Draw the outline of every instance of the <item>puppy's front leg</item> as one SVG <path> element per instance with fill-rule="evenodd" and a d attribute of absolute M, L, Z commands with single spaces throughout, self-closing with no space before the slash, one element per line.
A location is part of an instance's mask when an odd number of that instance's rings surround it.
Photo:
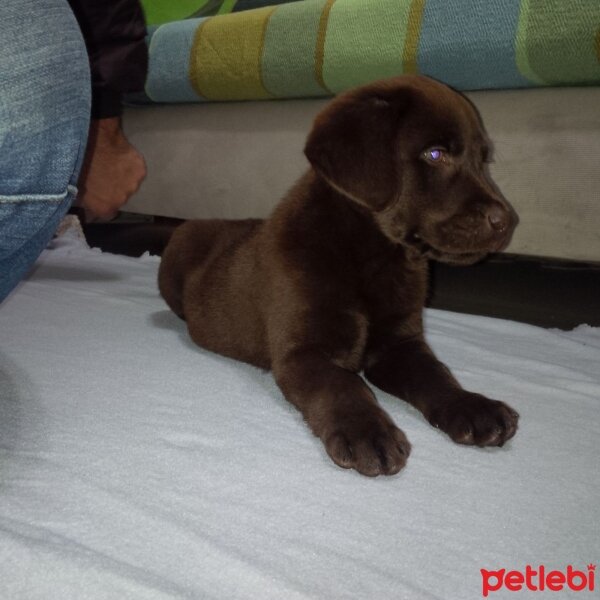
<path fill-rule="evenodd" d="M 322 440 L 328 453 L 334 462 L 343 468 L 353 468 L 365 475 L 395 474 L 404 466 L 410 452 L 410 445 L 402 431 L 396 427 L 389 416 L 378 404 L 372 392 L 359 375 L 336 364 L 331 357 L 331 337 L 326 341 L 288 345 L 286 350 L 276 353 L 272 366 L 276 380 L 287 399 L 299 409 L 314 433 Z M 326 338 L 329 332 L 320 330 Z"/>
<path fill-rule="evenodd" d="M 407 338 L 389 339 L 379 346 L 371 347 L 368 351 L 365 373 L 368 380 L 383 390 L 405 400 L 420 410 L 431 424 L 445 432 L 457 443 L 484 446 L 501 446 L 516 433 L 519 414 L 506 404 L 463 389 L 444 364 L 438 360 L 421 335 Z"/>

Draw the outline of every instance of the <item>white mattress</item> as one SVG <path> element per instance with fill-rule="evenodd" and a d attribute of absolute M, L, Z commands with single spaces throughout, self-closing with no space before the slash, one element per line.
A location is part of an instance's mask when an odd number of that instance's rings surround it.
<path fill-rule="evenodd" d="M 369 479 L 335 466 L 276 387 L 270 374 L 198 349 L 188 339 L 184 324 L 167 310 L 155 287 L 158 258 L 129 259 L 89 250 L 69 235 L 55 241 L 30 276 L 0 308 L 0 597 L 9 600 L 168 598 L 221 599 L 466 599 L 482 597 L 482 569 L 525 570 L 526 565 L 565 570 L 568 564 L 584 571 L 600 558 L 600 471 L 597 465 L 600 447 L 600 330 L 582 326 L 568 333 L 486 318 L 429 310 L 426 319 L 430 343 L 466 387 L 507 401 L 522 414 L 517 436 L 502 449 L 485 450 L 456 446 L 411 408 L 379 391 L 378 398 L 414 444 L 407 468 L 396 477 Z M 490 593 L 489 598 L 588 598 L 598 594 L 564 591 L 560 594 L 504 590 Z"/>

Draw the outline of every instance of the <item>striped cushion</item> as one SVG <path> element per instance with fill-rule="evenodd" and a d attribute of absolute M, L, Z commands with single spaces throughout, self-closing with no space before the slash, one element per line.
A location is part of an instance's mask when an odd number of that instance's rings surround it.
<path fill-rule="evenodd" d="M 149 35 L 150 65 L 146 88 L 148 99 L 158 102 L 184 102 L 210 100 L 240 100 L 327 96 L 382 77 L 418 72 L 432 76 L 462 90 L 513 88 L 561 85 L 600 85 L 600 0 L 318 0 L 305 0 L 286 3 L 261 0 L 232 1 L 222 0 L 180 0 L 168 4 L 179 8 L 178 17 L 212 12 L 220 14 L 159 25 L 151 28 Z M 157 0 L 145 0 L 146 6 L 160 4 Z M 259 6 L 251 10 L 239 10 L 250 6 Z"/>

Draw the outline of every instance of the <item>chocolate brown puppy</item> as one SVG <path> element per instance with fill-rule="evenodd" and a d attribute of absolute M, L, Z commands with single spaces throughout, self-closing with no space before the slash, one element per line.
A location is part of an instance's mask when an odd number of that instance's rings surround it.
<path fill-rule="evenodd" d="M 175 231 L 164 253 L 159 274 L 159 289 L 172 310 L 186 321 L 193 341 L 206 349 L 271 370 L 286 398 L 298 408 L 335 463 L 370 476 L 397 473 L 405 464 L 411 449 L 408 440 L 379 404 L 365 380 L 415 406 L 431 424 L 448 434 L 455 442 L 483 446 L 501 446 L 516 433 L 518 414 L 504 403 L 464 390 L 428 346 L 423 335 L 422 312 L 426 294 L 428 259 L 461 264 L 472 263 L 506 246 L 516 224 L 516 216 L 487 173 L 491 146 L 477 112 L 464 96 L 433 80 L 413 75 L 385 80 L 339 95 L 317 117 L 304 149 L 311 166 L 266 220 L 218 221 L 189 221 Z"/>

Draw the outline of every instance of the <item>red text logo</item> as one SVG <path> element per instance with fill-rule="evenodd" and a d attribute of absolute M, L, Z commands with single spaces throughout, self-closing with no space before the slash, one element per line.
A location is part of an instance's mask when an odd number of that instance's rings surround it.
<path fill-rule="evenodd" d="M 567 588 L 574 591 L 595 591 L 595 564 L 588 564 L 586 570 L 575 570 L 572 565 L 568 565 L 564 571 L 556 570 L 547 571 L 543 564 L 534 569 L 531 565 L 526 565 L 524 571 L 513 570 L 507 571 L 506 569 L 492 570 L 481 569 L 482 583 L 482 593 L 484 597 L 488 597 L 489 593 L 504 589 L 516 592 L 526 589 L 532 591 L 545 591 L 558 592 Z"/>

